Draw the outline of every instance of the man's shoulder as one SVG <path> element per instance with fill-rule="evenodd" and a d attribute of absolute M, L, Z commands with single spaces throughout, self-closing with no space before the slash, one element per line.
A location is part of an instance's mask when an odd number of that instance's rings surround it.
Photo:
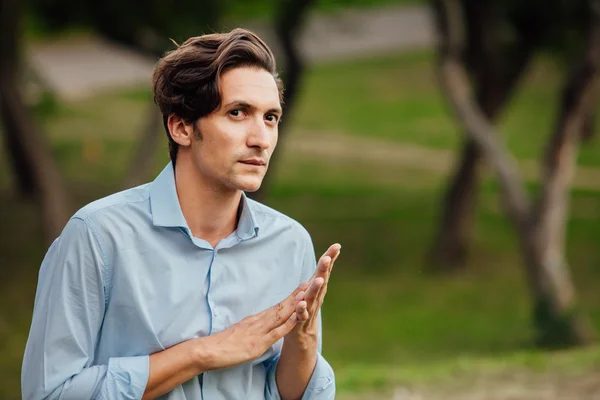
<path fill-rule="evenodd" d="M 281 227 L 289 229 L 294 232 L 302 238 L 307 240 L 311 240 L 310 235 L 306 228 L 301 223 L 289 216 L 264 204 L 248 198 L 247 203 L 252 212 L 259 221 L 256 221 L 261 225 L 265 224 L 270 225 L 275 224 Z"/>
<path fill-rule="evenodd" d="M 145 202 L 149 200 L 149 183 L 143 185 L 121 191 L 96 200 L 84 206 L 75 213 L 72 217 L 81 219 L 85 221 L 96 220 L 104 216 L 122 212 L 133 205 Z"/>

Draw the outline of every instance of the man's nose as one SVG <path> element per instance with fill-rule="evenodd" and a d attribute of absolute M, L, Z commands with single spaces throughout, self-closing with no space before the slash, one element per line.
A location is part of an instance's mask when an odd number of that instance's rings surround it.
<path fill-rule="evenodd" d="M 265 124 L 264 120 L 261 119 L 256 121 L 252 125 L 249 132 L 248 137 L 248 147 L 257 147 L 263 150 L 269 149 L 271 145 L 271 133 L 268 126 Z"/>

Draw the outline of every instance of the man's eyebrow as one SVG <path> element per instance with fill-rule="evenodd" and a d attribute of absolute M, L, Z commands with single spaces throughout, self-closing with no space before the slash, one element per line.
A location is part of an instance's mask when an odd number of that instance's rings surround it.
<path fill-rule="evenodd" d="M 245 101 L 241 100 L 235 100 L 231 102 L 224 106 L 224 108 L 229 108 L 234 106 L 236 107 L 240 107 L 250 109 L 257 109 L 257 107 Z M 268 109 L 267 113 L 273 113 L 277 114 L 282 115 L 282 109 L 278 107 Z"/>

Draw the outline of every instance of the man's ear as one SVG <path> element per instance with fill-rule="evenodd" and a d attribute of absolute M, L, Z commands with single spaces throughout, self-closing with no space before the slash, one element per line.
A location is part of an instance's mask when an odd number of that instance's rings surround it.
<path fill-rule="evenodd" d="M 172 138 L 178 145 L 186 147 L 191 145 L 194 134 L 193 124 L 187 124 L 182 118 L 175 114 L 171 114 L 169 117 L 167 122 L 170 134 Z"/>

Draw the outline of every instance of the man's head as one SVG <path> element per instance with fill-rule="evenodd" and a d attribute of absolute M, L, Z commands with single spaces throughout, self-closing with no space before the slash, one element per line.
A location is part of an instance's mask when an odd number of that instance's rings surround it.
<path fill-rule="evenodd" d="M 173 164 L 184 158 L 198 169 L 199 174 L 212 184 L 238 190 L 253 191 L 259 188 L 270 158 L 277 143 L 277 127 L 281 116 L 282 84 L 277 75 L 275 60 L 271 51 L 263 41 L 251 32 L 241 29 L 236 29 L 228 33 L 207 35 L 191 38 L 169 53 L 158 62 L 153 76 L 154 100 L 161 110 L 166 131 L 169 141 L 169 152 Z"/>

